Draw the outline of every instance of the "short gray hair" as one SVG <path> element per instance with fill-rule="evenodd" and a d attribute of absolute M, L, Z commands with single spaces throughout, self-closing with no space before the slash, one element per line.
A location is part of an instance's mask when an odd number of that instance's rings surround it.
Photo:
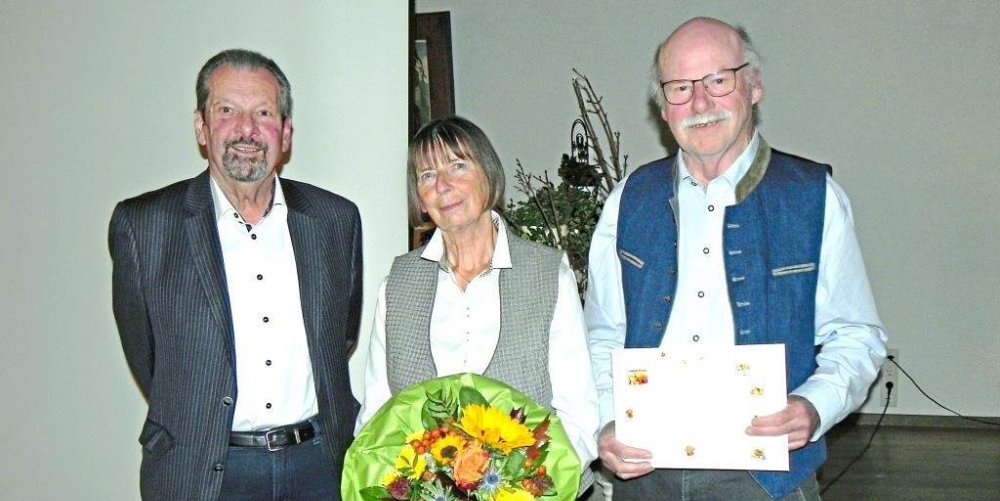
<path fill-rule="evenodd" d="M 221 67 L 225 66 L 242 69 L 262 69 L 267 71 L 277 79 L 279 89 L 278 102 L 279 110 L 282 120 L 290 118 L 292 114 L 292 101 L 289 81 L 275 62 L 259 53 L 244 49 L 229 49 L 216 54 L 205 63 L 198 74 L 196 85 L 196 110 L 204 114 L 209 92 L 209 81 L 214 71 Z"/>
<path fill-rule="evenodd" d="M 421 230 L 430 229 L 434 225 L 421 210 L 419 196 L 417 190 L 417 173 L 426 167 L 445 162 L 452 156 L 477 164 L 483 169 L 487 182 L 488 207 L 499 212 L 503 212 L 503 207 L 506 176 L 499 157 L 485 133 L 471 121 L 457 116 L 453 116 L 429 122 L 421 127 L 410 142 L 407 166 L 407 188 L 410 224 L 415 228 Z"/>

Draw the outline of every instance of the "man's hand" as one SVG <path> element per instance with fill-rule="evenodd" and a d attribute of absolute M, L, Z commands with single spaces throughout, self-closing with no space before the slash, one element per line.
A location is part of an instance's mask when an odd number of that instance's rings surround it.
<path fill-rule="evenodd" d="M 794 450 L 805 446 L 819 425 L 820 419 L 815 407 L 805 398 L 795 395 L 789 395 L 786 407 L 780 412 L 766 416 L 754 417 L 746 431 L 747 435 L 771 436 L 788 435 L 788 450 Z"/>
<path fill-rule="evenodd" d="M 603 465 L 621 479 L 625 480 L 641 476 L 652 472 L 654 468 L 649 461 L 653 457 L 649 451 L 627 446 L 618 441 L 615 434 L 615 424 L 613 420 L 605 426 L 598 439 L 599 457 Z"/>

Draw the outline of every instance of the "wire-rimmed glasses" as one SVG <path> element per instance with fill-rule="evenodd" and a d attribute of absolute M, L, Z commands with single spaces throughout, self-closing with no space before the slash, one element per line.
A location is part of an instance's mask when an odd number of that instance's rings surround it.
<path fill-rule="evenodd" d="M 728 69 L 724 69 L 708 74 L 697 80 L 691 80 L 679 79 L 661 82 L 661 87 L 665 100 L 672 105 L 680 105 L 688 103 L 692 99 L 695 82 L 701 82 L 708 94 L 714 97 L 723 97 L 733 92 L 736 87 L 736 73 L 749 65 L 749 61 L 740 66 Z"/>

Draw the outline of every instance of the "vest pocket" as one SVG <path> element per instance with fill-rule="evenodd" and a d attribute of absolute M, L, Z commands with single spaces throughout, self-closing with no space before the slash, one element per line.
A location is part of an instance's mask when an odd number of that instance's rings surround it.
<path fill-rule="evenodd" d="M 637 256 L 624 250 L 619 250 L 618 253 L 622 261 L 629 264 L 639 269 L 644 268 L 644 261 Z"/>
<path fill-rule="evenodd" d="M 772 269 L 772 276 L 777 277 L 800 273 L 813 272 L 816 268 L 816 264 L 814 263 L 807 263 L 785 266 Z"/>

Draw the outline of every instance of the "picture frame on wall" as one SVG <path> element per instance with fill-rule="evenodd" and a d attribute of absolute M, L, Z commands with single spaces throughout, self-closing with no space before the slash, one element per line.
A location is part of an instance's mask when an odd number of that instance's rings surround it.
<path fill-rule="evenodd" d="M 410 71 L 411 94 L 410 98 L 411 136 L 423 124 L 433 119 L 440 118 L 454 114 L 453 75 L 451 41 L 450 12 L 435 12 L 433 13 L 414 14 L 411 32 Z"/>

